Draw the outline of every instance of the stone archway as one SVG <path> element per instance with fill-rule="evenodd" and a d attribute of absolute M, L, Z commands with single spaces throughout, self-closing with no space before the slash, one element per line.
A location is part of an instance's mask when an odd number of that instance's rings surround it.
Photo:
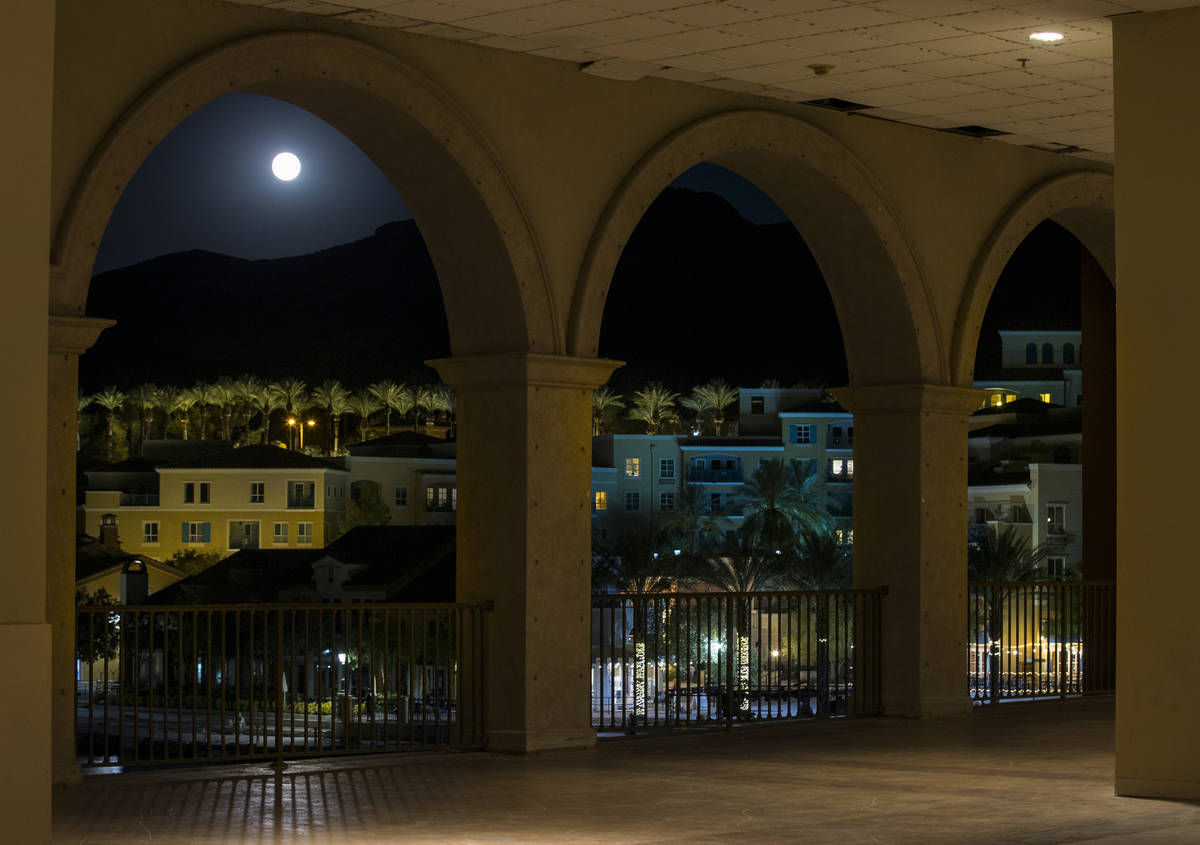
<path fill-rule="evenodd" d="M 770 112 L 736 111 L 702 119 L 667 136 L 634 167 L 608 205 L 596 229 L 582 267 L 570 316 L 568 353 L 595 356 L 608 287 L 623 248 L 648 206 L 672 180 L 697 163 L 709 161 L 736 172 L 766 192 L 794 223 L 814 255 L 830 290 L 841 325 L 852 384 L 946 384 L 945 353 L 920 265 L 902 223 L 869 170 L 844 146 L 817 128 L 793 117 Z"/>
<path fill-rule="evenodd" d="M 189 62 L 153 86 L 116 122 L 81 174 L 60 225 L 51 254 L 51 313 L 61 316 L 83 315 L 92 265 L 104 230 L 122 190 L 155 145 L 193 110 L 230 91 L 248 91 L 287 100 L 326 120 L 363 149 L 402 193 L 425 239 L 442 287 L 454 354 L 467 355 L 517 351 L 552 354 L 562 351 L 562 337 L 536 241 L 504 169 L 486 140 L 442 90 L 393 55 L 348 38 L 324 34 L 299 32 L 253 37 L 220 47 Z"/>
<path fill-rule="evenodd" d="M 1013 203 L 992 232 L 977 259 L 966 285 L 956 320 L 950 363 L 953 385 L 968 386 L 972 383 L 976 348 L 983 319 L 1000 274 L 1017 248 L 1033 229 L 1045 220 L 1053 220 L 1071 232 L 1090 253 L 1109 280 L 1115 281 L 1114 200 L 1112 175 L 1090 171 L 1057 176 L 1035 187 Z"/>

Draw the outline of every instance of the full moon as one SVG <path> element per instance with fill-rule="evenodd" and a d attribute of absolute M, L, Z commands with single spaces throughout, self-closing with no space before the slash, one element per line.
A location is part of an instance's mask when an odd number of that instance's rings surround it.
<path fill-rule="evenodd" d="M 276 178 L 282 181 L 290 181 L 294 179 L 299 175 L 301 168 L 301 164 L 299 158 L 295 155 L 289 152 L 283 152 L 274 157 L 271 165 L 272 171 Z"/>

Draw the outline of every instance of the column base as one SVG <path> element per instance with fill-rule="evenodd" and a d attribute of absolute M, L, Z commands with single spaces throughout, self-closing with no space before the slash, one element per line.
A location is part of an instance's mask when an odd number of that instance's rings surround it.
<path fill-rule="evenodd" d="M 589 749 L 596 745 L 596 733 L 590 729 L 561 728 L 523 731 L 503 730 L 488 730 L 487 743 L 487 750 L 500 753 L 515 754 L 525 754 L 543 751 Z"/>
<path fill-rule="evenodd" d="M 907 699 L 892 699 L 884 702 L 884 714 L 889 717 L 910 718 L 932 718 L 961 715 L 971 712 L 971 701 L 965 693 L 960 696 L 938 697 Z"/>
<path fill-rule="evenodd" d="M 4 654 L 6 689 L 0 700 L 0 818 L 4 819 L 5 841 L 37 844 L 50 842 L 51 821 L 51 628 L 48 624 L 0 624 L 0 654 Z"/>
<path fill-rule="evenodd" d="M 1115 795 L 1125 797 L 1188 800 L 1200 800 L 1200 781 L 1183 781 L 1119 777 L 1115 777 Z"/>

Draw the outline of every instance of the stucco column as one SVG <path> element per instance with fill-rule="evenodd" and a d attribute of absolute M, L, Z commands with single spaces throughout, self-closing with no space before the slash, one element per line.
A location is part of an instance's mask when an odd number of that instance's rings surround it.
<path fill-rule="evenodd" d="M 76 508 L 76 441 L 79 356 L 91 346 L 105 328 L 114 324 L 113 320 L 51 316 L 49 322 L 47 463 L 46 576 L 45 613 L 52 630 L 52 779 L 57 786 L 77 783 L 81 775 L 75 750 L 75 616 L 74 611 Z"/>
<path fill-rule="evenodd" d="M 0 486 L 0 528 L 6 563 L 0 598 L 0 659 L 6 684 L 0 699 L 0 813 L 4 841 L 39 844 L 51 841 L 50 747 L 50 628 L 45 623 L 45 527 L 46 441 L 41 416 L 45 411 L 47 392 L 46 358 L 49 285 L 46 262 L 50 251 L 51 137 L 54 62 L 55 2 L 50 2 L 6 5 L 0 33 L 0 105 L 6 118 L 0 144 L 0 374 L 8 401 L 0 418 L 0 441 L 5 451 L 5 483 Z"/>
<path fill-rule="evenodd" d="M 595 743 L 589 708 L 591 398 L 594 391 L 619 363 L 609 360 L 526 354 L 501 355 L 444 359 L 430 362 L 456 391 L 458 446 L 457 598 L 461 601 L 495 601 L 495 608 L 484 620 L 485 729 L 490 750 L 521 753 L 557 748 L 586 747 Z"/>
<path fill-rule="evenodd" d="M 854 413 L 854 581 L 857 588 L 889 587 L 883 602 L 882 694 L 886 715 L 923 718 L 968 710 L 966 643 L 967 438 L 969 414 L 982 403 L 982 391 L 917 384 L 840 388 L 833 391 L 842 405 Z"/>

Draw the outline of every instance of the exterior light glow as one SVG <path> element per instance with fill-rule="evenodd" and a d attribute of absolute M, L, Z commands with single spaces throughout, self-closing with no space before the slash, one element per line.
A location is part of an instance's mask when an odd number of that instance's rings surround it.
<path fill-rule="evenodd" d="M 1033 41 L 1048 43 L 1053 43 L 1063 40 L 1064 36 L 1062 33 L 1050 31 L 1033 32 L 1029 37 Z"/>

